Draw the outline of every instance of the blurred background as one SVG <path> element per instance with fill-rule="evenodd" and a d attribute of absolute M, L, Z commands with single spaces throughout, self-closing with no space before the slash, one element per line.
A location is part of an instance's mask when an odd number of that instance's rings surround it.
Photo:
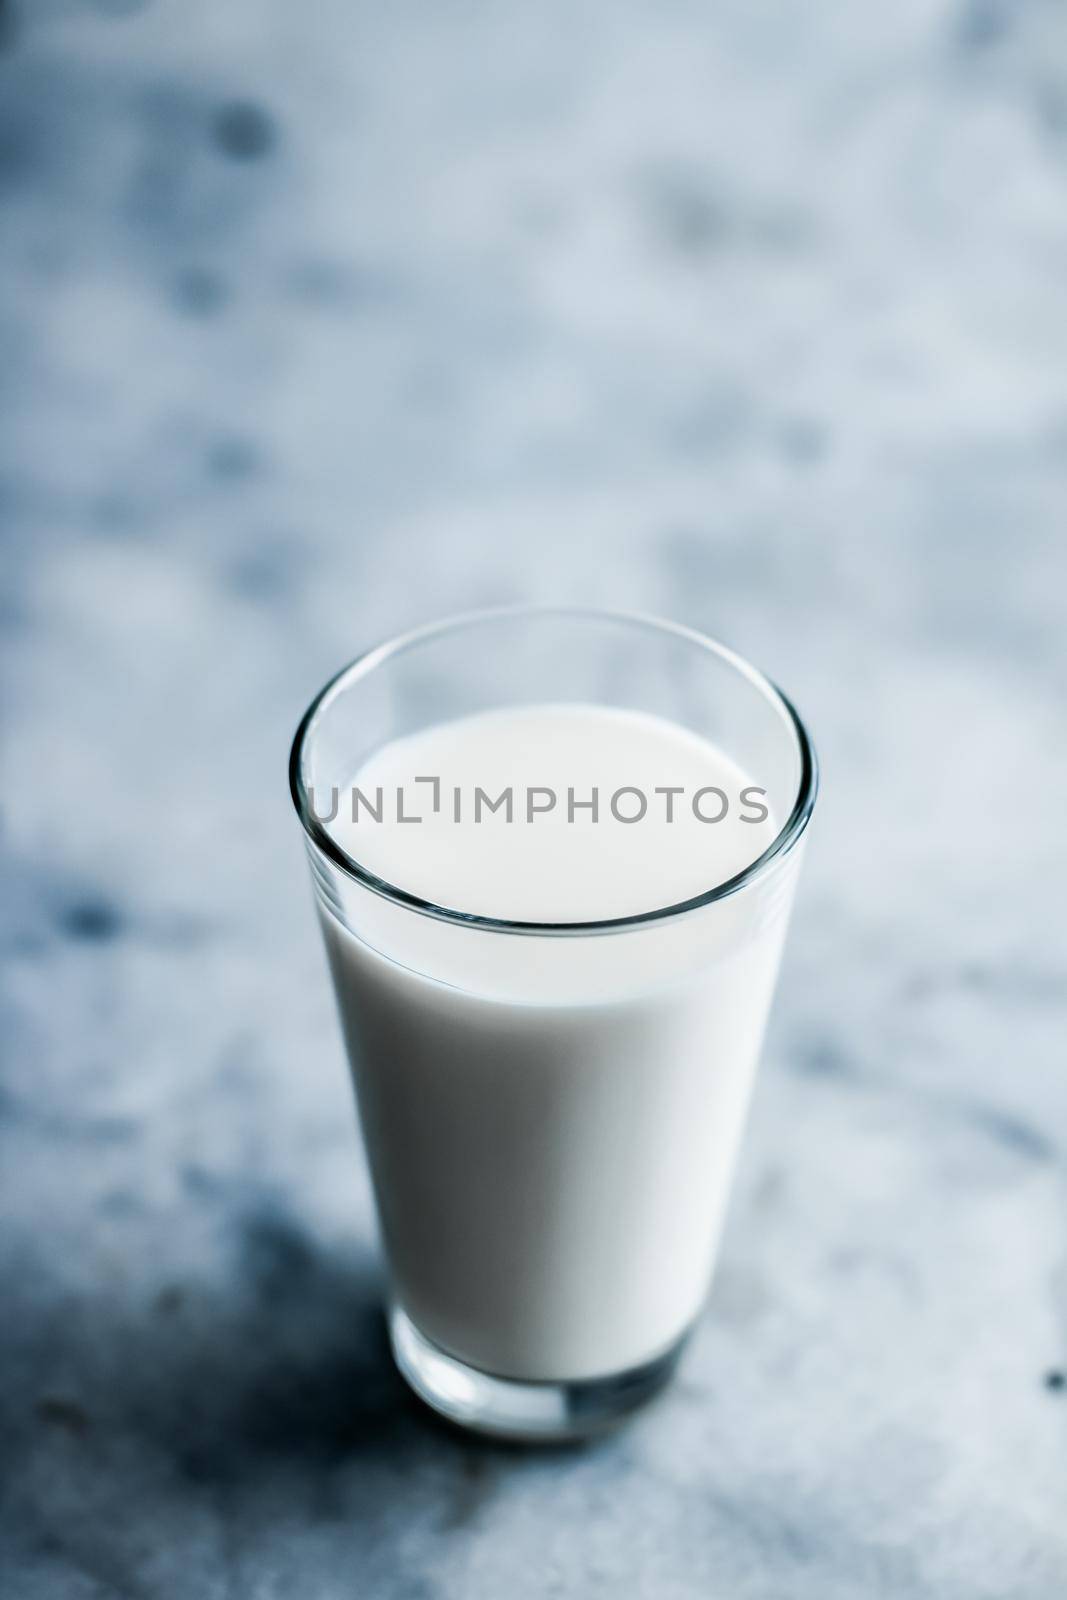
<path fill-rule="evenodd" d="M 285 5 L 281 0 L 7 0 L 0 8 L 0 511 L 4 525 L 6 1063 L 0 1105 L 0 1421 L 5 1592 L 16 1598 L 349 1595 L 435 1600 L 564 1595 L 1052 1600 L 1067 1588 L 1067 942 L 1062 818 L 1067 769 L 1067 11 L 1050 0 L 905 0 L 891 7 L 771 0 Z M 594 602 L 660 612 L 723 637 L 782 682 L 814 728 L 825 782 L 713 1301 L 675 1389 L 625 1433 L 583 1452 L 525 1455 L 451 1436 L 406 1396 L 385 1354 L 369 1191 L 284 768 L 294 723 L 323 679 L 370 642 L 450 610 L 520 599 Z"/>

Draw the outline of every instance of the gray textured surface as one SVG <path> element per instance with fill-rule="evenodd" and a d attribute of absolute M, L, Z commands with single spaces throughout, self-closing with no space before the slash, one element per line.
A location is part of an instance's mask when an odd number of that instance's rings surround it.
<path fill-rule="evenodd" d="M 640 1596 L 1052 1600 L 1067 1586 L 1067 1364 L 1064 793 L 1067 547 L 1067 33 L 1063 8 L 1042 2 L 484 6 L 22 0 L 0 13 L 0 198 L 8 738 L 2 1278 L 3 1550 L 12 1598 Z M 289 732 L 320 679 L 369 639 L 448 609 L 527 596 L 641 605 L 710 628 L 756 658 L 791 688 L 819 737 L 827 782 L 713 1301 L 677 1387 L 624 1434 L 585 1452 L 526 1456 L 453 1438 L 408 1401 L 382 1349 L 369 1196 L 283 768 Z"/>

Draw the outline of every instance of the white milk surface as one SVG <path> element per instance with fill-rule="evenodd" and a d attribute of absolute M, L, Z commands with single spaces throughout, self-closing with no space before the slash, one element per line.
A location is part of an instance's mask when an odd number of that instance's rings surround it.
<path fill-rule="evenodd" d="M 441 922 L 361 890 L 351 931 L 327 910 L 322 914 L 395 1292 L 421 1332 L 474 1367 L 512 1378 L 573 1380 L 617 1373 L 663 1354 L 691 1324 L 706 1293 L 778 961 L 795 870 L 795 861 L 742 892 L 681 916 L 598 936 L 497 933 Z M 703 738 L 648 714 L 582 705 L 550 705 L 489 712 L 428 728 L 380 749 L 352 780 L 374 805 L 382 788 L 382 821 L 351 821 L 346 795 L 332 833 L 362 866 L 394 885 L 449 909 L 512 920 L 570 922 L 631 916 L 681 902 L 732 878 L 767 848 L 779 827 L 773 815 L 753 824 L 760 799 L 740 792 L 759 785 Z M 623 787 L 642 790 L 649 803 L 642 821 L 621 822 L 611 814 L 610 797 Z M 701 789 L 722 790 L 730 807 L 721 823 L 698 820 L 691 799 Z M 472 820 L 475 787 L 494 798 L 513 788 L 513 821 L 500 810 Z M 555 790 L 556 806 L 527 820 L 526 790 Z M 568 819 L 568 789 L 585 801 L 599 789 L 599 816 L 578 807 Z M 405 814 L 424 816 L 420 824 L 396 821 L 396 787 L 404 788 Z M 703 816 L 717 816 L 723 801 L 709 793 L 697 800 Z M 641 801 L 630 793 L 617 802 L 623 815 L 636 815 Z M 662 788 L 679 788 L 669 823 Z"/>

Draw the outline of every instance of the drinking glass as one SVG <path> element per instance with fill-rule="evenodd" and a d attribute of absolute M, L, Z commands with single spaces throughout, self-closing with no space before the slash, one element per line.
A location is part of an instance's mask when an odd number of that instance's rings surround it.
<path fill-rule="evenodd" d="M 470 1429 L 525 1439 L 560 1439 L 617 1422 L 669 1379 L 706 1296 L 818 780 L 813 744 L 791 703 L 766 677 L 724 646 L 689 629 L 647 617 L 584 609 L 521 607 L 477 612 L 421 628 L 366 652 L 334 677 L 313 700 L 294 738 L 289 769 L 348 1052 L 388 1268 L 392 1351 L 405 1380 L 434 1409 Z M 536 922 L 475 914 L 427 900 L 361 865 L 326 804 L 384 744 L 441 722 L 496 709 L 569 704 L 655 714 L 712 742 L 763 790 L 779 831 L 758 857 L 727 882 L 710 882 L 681 904 L 649 904 L 634 915 L 581 922 Z"/>

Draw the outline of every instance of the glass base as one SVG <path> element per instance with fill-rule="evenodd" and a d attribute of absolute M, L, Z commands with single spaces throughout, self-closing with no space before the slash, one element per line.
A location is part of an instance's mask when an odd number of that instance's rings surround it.
<path fill-rule="evenodd" d="M 497 1377 L 475 1369 L 443 1351 L 424 1336 L 398 1305 L 392 1306 L 389 1316 L 390 1341 L 398 1369 L 414 1392 L 436 1412 L 464 1428 L 500 1438 L 526 1442 L 559 1442 L 578 1439 L 618 1424 L 660 1391 L 670 1379 L 689 1335 L 688 1328 L 668 1350 L 651 1362 L 608 1377 L 574 1381 L 525 1381 Z"/>

